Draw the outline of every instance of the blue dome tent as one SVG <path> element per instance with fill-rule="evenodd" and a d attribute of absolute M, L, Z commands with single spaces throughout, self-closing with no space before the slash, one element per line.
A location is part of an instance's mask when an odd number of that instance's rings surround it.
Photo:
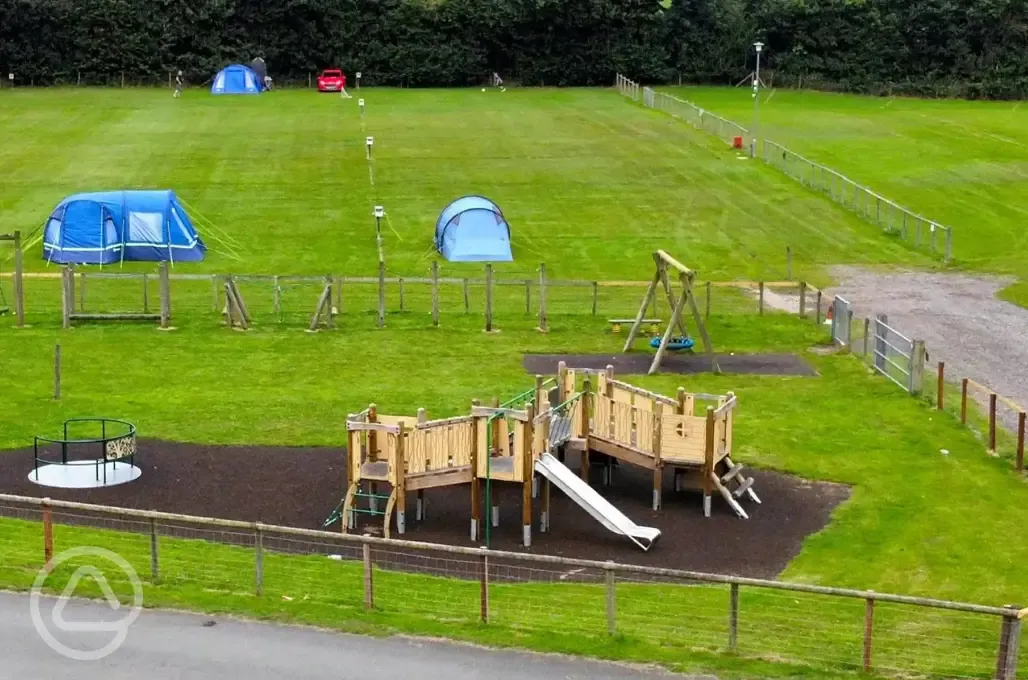
<path fill-rule="evenodd" d="M 510 242 L 510 228 L 500 208 L 489 199 L 479 196 L 465 196 L 450 203 L 442 212 L 437 222 L 435 234 L 435 244 L 437 249 L 448 261 L 463 262 L 491 261 L 506 262 L 513 261 Z"/>
<path fill-rule="evenodd" d="M 244 65 L 235 64 L 223 68 L 214 78 L 211 90 L 212 94 L 259 94 L 263 88 L 262 82 L 251 68 Z"/>
<path fill-rule="evenodd" d="M 126 261 L 202 261 L 207 248 L 198 235 L 188 215 L 172 190 L 152 191 L 122 191 L 76 194 L 65 199 L 55 208 L 46 224 L 43 242 L 43 256 L 47 261 L 62 264 L 108 264 Z"/>

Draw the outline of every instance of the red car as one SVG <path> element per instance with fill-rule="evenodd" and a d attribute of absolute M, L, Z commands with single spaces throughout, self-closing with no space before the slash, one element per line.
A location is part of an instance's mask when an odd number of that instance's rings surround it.
<path fill-rule="evenodd" d="M 339 92 L 345 89 L 346 81 L 346 76 L 340 69 L 326 69 L 318 76 L 317 83 L 319 92 Z"/>

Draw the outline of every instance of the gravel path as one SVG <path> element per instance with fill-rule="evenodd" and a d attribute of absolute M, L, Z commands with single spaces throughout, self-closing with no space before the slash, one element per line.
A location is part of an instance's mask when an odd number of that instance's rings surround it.
<path fill-rule="evenodd" d="M 965 376 L 990 387 L 1019 404 L 1028 403 L 1028 310 L 996 298 L 996 293 L 1010 283 L 1011 279 L 917 272 L 877 272 L 857 267 L 833 267 L 831 273 L 841 283 L 828 292 L 842 296 L 853 304 L 855 317 L 865 317 L 880 313 L 888 314 L 890 325 L 909 337 L 925 340 L 930 362 L 926 373 L 933 373 L 937 361 L 945 361 L 948 379 L 956 380 Z M 1009 426 L 1016 422 L 1013 415 L 1000 408 L 1000 419 Z"/>

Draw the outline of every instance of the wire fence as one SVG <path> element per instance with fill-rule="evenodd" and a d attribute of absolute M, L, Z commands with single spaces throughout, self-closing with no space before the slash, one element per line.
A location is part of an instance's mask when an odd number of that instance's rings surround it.
<path fill-rule="evenodd" d="M 495 277 L 489 265 L 476 277 L 439 276 L 435 264 L 426 272 L 412 276 L 384 276 L 378 277 L 202 274 L 168 274 L 168 298 L 173 325 L 225 323 L 228 310 L 225 285 L 230 280 L 242 299 L 251 323 L 266 326 L 305 326 L 314 331 L 320 328 L 445 325 L 459 319 L 479 318 L 487 328 L 503 324 L 548 329 L 553 319 L 559 325 L 565 317 L 586 317 L 614 321 L 634 318 L 649 282 L 550 279 L 543 264 L 533 278 Z M 71 285 L 58 273 L 23 273 L 25 318 L 28 325 L 67 324 L 99 319 L 153 321 L 162 309 L 161 281 L 158 272 L 110 272 L 81 266 L 71 269 Z M 731 281 L 698 283 L 693 290 L 699 307 L 707 318 L 785 312 L 820 319 L 828 302 L 817 287 L 798 281 Z M 667 299 L 655 295 L 646 317 L 664 320 L 672 312 Z M 320 304 L 328 289 L 328 305 L 324 309 Z M 792 300 L 783 310 L 782 297 Z"/>
<path fill-rule="evenodd" d="M 0 585 L 28 590 L 40 569 L 73 547 L 102 546 L 122 556 L 139 575 L 147 606 L 187 606 L 220 598 L 231 610 L 243 613 L 277 607 L 305 620 L 322 615 L 332 620 L 360 621 L 365 616 L 399 629 L 461 636 L 485 627 L 522 638 L 543 637 L 552 645 L 580 648 L 583 641 L 604 644 L 613 637 L 657 654 L 702 655 L 730 654 L 747 659 L 826 671 L 853 670 L 900 677 L 995 678 L 1014 680 L 1021 660 L 1021 620 L 1028 611 L 784 582 L 349 535 L 250 523 L 0 495 Z M 74 558 L 48 573 L 44 587 L 59 591 L 77 567 L 92 566 L 86 558 Z M 134 592 L 130 575 L 118 574 L 108 580 L 114 592 L 125 597 Z"/>
<path fill-rule="evenodd" d="M 820 192 L 838 204 L 848 208 L 867 221 L 920 250 L 926 250 L 948 262 L 952 256 L 952 228 L 926 218 L 835 171 L 790 150 L 771 140 L 755 138 L 747 128 L 719 116 L 689 101 L 636 84 L 618 73 L 616 77 L 616 88 L 620 94 L 651 108 L 663 111 L 739 149 L 746 147 L 752 156 L 757 157 L 813 190 Z"/>

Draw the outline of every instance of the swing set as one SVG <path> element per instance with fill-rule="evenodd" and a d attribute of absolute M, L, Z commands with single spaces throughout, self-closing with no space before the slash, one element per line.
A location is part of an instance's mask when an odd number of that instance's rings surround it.
<path fill-rule="evenodd" d="M 22 239 L 20 231 L 16 231 L 12 234 L 0 234 L 0 243 L 12 241 L 15 249 L 11 258 L 0 258 L 0 315 L 11 313 L 10 304 L 5 296 L 3 283 L 5 279 L 4 266 L 6 259 L 14 259 L 14 269 L 12 274 L 13 282 L 13 302 L 16 321 L 18 327 L 24 326 L 24 298 L 23 275 Z"/>

